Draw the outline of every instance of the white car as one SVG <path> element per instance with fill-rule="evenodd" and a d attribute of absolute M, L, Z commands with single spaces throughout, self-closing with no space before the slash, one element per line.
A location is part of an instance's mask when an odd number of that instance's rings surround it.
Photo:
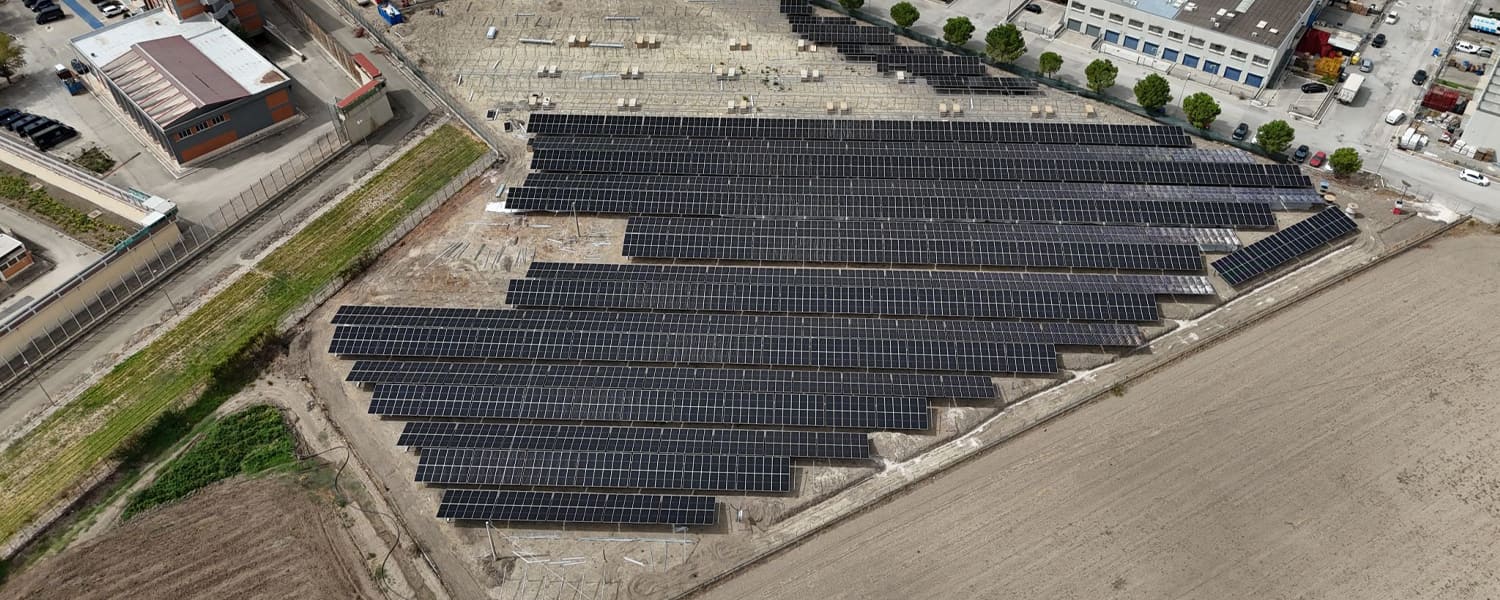
<path fill-rule="evenodd" d="M 1459 41 L 1455 44 L 1454 49 L 1459 52 L 1474 54 L 1480 52 L 1481 47 L 1475 44 L 1465 41 Z"/>
<path fill-rule="evenodd" d="M 1490 180 L 1484 175 L 1476 171 L 1468 169 L 1463 169 L 1460 174 L 1460 179 L 1467 182 L 1482 186 L 1490 186 Z"/>
<path fill-rule="evenodd" d="M 112 18 L 117 16 L 128 15 L 128 11 L 124 6 L 114 3 L 99 6 L 103 15 L 109 18 Z"/>
<path fill-rule="evenodd" d="M 1397 23 L 1398 19 L 1398 14 L 1395 12 L 1388 12 L 1385 17 L 1385 24 L 1393 24 Z"/>

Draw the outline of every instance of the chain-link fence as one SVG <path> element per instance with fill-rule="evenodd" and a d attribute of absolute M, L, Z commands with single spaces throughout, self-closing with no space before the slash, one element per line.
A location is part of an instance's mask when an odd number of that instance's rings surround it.
<path fill-rule="evenodd" d="M 333 131 L 321 135 L 307 148 L 222 205 L 218 210 L 198 221 L 179 219 L 163 221 L 132 237 L 133 243 L 121 244 L 71 279 L 9 318 L 0 328 L 0 337 L 24 328 L 32 329 L 33 321 L 56 311 L 55 306 L 62 303 L 78 306 L 46 325 L 44 332 L 21 345 L 21 350 L 0 364 L 0 388 L 8 388 L 22 379 L 34 368 L 164 278 L 173 273 L 229 234 L 306 177 L 336 157 L 350 146 L 336 126 Z M 181 237 L 171 243 L 161 243 L 162 233 L 175 222 Z M 173 299 L 162 289 L 163 296 L 176 311 L 183 299 Z M 111 274 L 123 265 L 139 262 L 137 266 L 120 275 Z M 90 296 L 78 297 L 84 287 L 98 290 Z M 103 183 L 88 176 L 80 181 L 97 185 Z M 113 281 L 100 286 L 100 278 L 114 277 Z"/>

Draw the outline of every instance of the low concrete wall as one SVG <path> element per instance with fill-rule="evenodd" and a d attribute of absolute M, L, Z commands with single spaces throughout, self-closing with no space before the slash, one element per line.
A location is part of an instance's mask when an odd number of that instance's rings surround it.
<path fill-rule="evenodd" d="M 8 364 L 24 356 L 27 361 L 36 362 L 54 347 L 61 346 L 71 337 L 86 328 L 86 323 L 79 322 L 75 315 L 96 316 L 119 304 L 118 300 L 139 291 L 148 281 L 139 278 L 138 272 L 146 270 L 147 264 L 182 241 L 182 233 L 175 221 L 166 221 L 152 228 L 149 236 L 124 249 L 117 249 L 102 257 L 87 269 L 13 316 L 4 330 L 0 330 L 0 364 Z M 69 327 L 71 320 L 77 327 Z M 52 346 L 44 349 L 38 345 Z"/>
<path fill-rule="evenodd" d="M 65 162 L 39 152 L 23 143 L 8 136 L 0 136 L 0 161 L 37 178 L 45 183 L 65 191 L 96 206 L 101 210 L 114 214 L 132 223 L 143 224 L 151 212 L 133 198 L 126 191 L 99 179 L 91 173 Z"/>

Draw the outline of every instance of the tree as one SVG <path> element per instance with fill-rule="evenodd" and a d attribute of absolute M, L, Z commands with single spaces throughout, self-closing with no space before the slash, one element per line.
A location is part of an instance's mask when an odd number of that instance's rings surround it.
<path fill-rule="evenodd" d="M 1053 77 L 1063 67 L 1063 60 L 1061 56 L 1053 52 L 1045 52 L 1039 56 L 1039 67 L 1042 74 L 1049 77 Z"/>
<path fill-rule="evenodd" d="M 920 19 L 920 13 L 916 7 L 909 2 L 902 2 L 895 4 L 890 10 L 890 15 L 893 21 L 902 28 L 908 28 Z"/>
<path fill-rule="evenodd" d="M 998 62 L 1007 63 L 1013 62 L 1026 52 L 1026 45 L 1020 30 L 1014 25 L 1008 23 L 991 29 L 986 36 L 986 54 L 992 59 Z"/>
<path fill-rule="evenodd" d="M 1264 151 L 1273 154 L 1281 154 L 1287 149 L 1295 138 L 1296 132 L 1285 120 L 1275 120 L 1264 124 L 1257 129 L 1256 142 Z"/>
<path fill-rule="evenodd" d="M 1351 147 L 1344 147 L 1335 150 L 1329 157 L 1328 163 L 1336 175 L 1340 177 L 1345 177 L 1358 171 L 1362 168 L 1362 159 L 1356 150 Z"/>
<path fill-rule="evenodd" d="M 25 53 L 25 47 L 11 35 L 0 32 L 0 76 L 4 77 L 7 83 L 11 82 L 12 77 L 26 64 Z"/>
<path fill-rule="evenodd" d="M 1153 111 L 1158 111 L 1171 101 L 1170 85 L 1166 79 L 1159 75 L 1153 73 L 1138 81 L 1134 88 L 1134 92 L 1137 103 L 1144 108 Z"/>
<path fill-rule="evenodd" d="M 852 12 L 860 8 L 864 5 L 864 0 L 839 0 L 840 5 L 848 11 Z"/>
<path fill-rule="evenodd" d="M 944 39 L 951 44 L 962 46 L 970 40 L 975 29 L 975 27 L 967 17 L 955 17 L 947 20 L 943 28 L 944 34 Z"/>
<path fill-rule="evenodd" d="M 1211 96 L 1203 92 L 1199 92 L 1184 98 L 1182 106 L 1188 120 L 1191 124 L 1202 129 L 1207 129 L 1221 112 L 1220 106 Z"/>
<path fill-rule="evenodd" d="M 1115 80 L 1119 70 L 1109 59 L 1096 59 L 1087 66 L 1085 71 L 1087 80 L 1087 85 L 1093 92 L 1102 94 L 1107 89 L 1115 84 Z"/>

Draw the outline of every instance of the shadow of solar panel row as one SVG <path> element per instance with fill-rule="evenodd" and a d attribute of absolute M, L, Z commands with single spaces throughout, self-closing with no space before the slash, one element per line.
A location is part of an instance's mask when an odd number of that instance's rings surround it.
<path fill-rule="evenodd" d="M 698 391 L 639 390 L 571 388 L 513 388 L 380 384 L 376 389 L 369 408 L 370 414 L 394 417 L 493 419 L 540 421 L 652 423 L 857 429 L 864 430 L 925 430 L 928 426 L 928 400 L 924 398 Z"/>
<path fill-rule="evenodd" d="M 409 357 L 581 361 L 722 365 L 758 365 L 986 373 L 1056 373 L 1057 361 L 1054 347 L 1049 344 L 979 342 L 964 341 L 948 343 L 920 340 L 896 340 L 849 338 L 728 336 L 721 334 L 681 334 L 562 331 L 501 331 L 470 329 L 422 329 L 399 327 L 337 326 L 330 348 L 332 354 L 355 357 Z"/>
<path fill-rule="evenodd" d="M 1320 212 L 1266 238 L 1251 244 L 1212 263 L 1213 268 L 1231 285 L 1238 286 L 1258 276 L 1358 229 L 1356 223 L 1337 206 L 1330 206 Z"/>
<path fill-rule="evenodd" d="M 857 235 L 876 236 L 888 241 L 1078 241 L 1101 242 L 1148 242 L 1237 248 L 1239 240 L 1232 230 L 1219 228 L 1151 227 L 1138 226 L 1124 227 L 1062 224 L 1039 224 L 858 220 L 772 219 L 707 219 L 676 217 L 634 217 L 627 224 L 627 235 L 678 235 L 742 237 L 748 235 L 784 236 L 839 235 Z"/>
<path fill-rule="evenodd" d="M 812 25 L 858 25 L 853 18 L 845 16 L 836 16 L 790 15 L 786 17 L 789 23 Z"/>
<path fill-rule="evenodd" d="M 732 314 L 490 309 L 483 316 L 397 315 L 337 315 L 342 325 L 365 325 L 400 328 L 445 329 L 471 329 L 497 332 L 502 335 L 511 331 L 541 332 L 561 331 L 570 333 L 599 332 L 648 333 L 678 335 L 719 335 L 772 338 L 795 336 L 843 339 L 1001 342 L 1099 346 L 1133 346 L 1139 344 L 1141 334 L 1135 325 L 1096 323 L 1044 323 L 1025 321 L 996 321 L 944 319 L 899 319 L 860 317 L 816 317 Z"/>
<path fill-rule="evenodd" d="M 679 154 L 722 154 L 739 155 L 750 152 L 762 154 L 802 154 L 837 155 L 850 157 L 899 155 L 954 159 L 994 158 L 1071 161 L 1081 159 L 1093 160 L 1191 162 L 1217 163 L 1221 162 L 1255 164 L 1250 154 L 1236 150 L 1160 147 L 1122 147 L 1035 143 L 988 144 L 963 142 L 920 142 L 852 140 L 811 140 L 695 138 L 617 138 L 536 136 L 529 144 L 532 151 L 580 151 L 611 152 L 627 156 L 640 152 L 665 152 Z"/>
<path fill-rule="evenodd" d="M 850 396 L 897 396 L 963 399 L 996 399 L 999 395 L 988 376 L 753 369 L 730 369 L 601 365 L 578 365 L 362 360 L 356 362 L 345 380 L 352 382 L 468 385 L 489 386 L 730 391 L 843 395 Z"/>
<path fill-rule="evenodd" d="M 512 188 L 505 203 L 508 210 L 562 213 L 674 216 L 898 220 L 917 219 L 1006 223 L 1052 223 L 1151 226 L 1182 226 L 1257 229 L 1274 226 L 1274 216 L 1266 204 L 1163 201 L 1083 200 L 1071 199 L 977 200 L 955 199 L 941 203 L 918 197 L 890 196 L 878 199 L 879 205 L 863 204 L 862 199 L 833 196 L 793 195 L 761 196 L 755 195 L 709 196 L 701 192 L 658 192 L 639 190 L 624 192 L 586 189 Z"/>
<path fill-rule="evenodd" d="M 589 173 L 610 173 L 681 176 L 820 177 L 891 179 L 999 180 L 1250 187 L 1308 187 L 1311 180 L 1292 165 L 1273 165 L 1242 163 L 1183 163 L 1076 159 L 1071 162 L 1040 164 L 1033 160 L 995 157 L 955 160 L 932 157 L 895 155 L 879 156 L 850 156 L 788 153 L 688 154 L 645 150 L 628 155 L 606 152 L 558 150 L 539 150 L 533 154 L 532 168 L 538 170 Z"/>
<path fill-rule="evenodd" d="M 572 279 L 596 281 L 628 281 L 632 280 L 759 283 L 767 285 L 866 286 L 944 288 L 983 290 L 992 289 L 1081 291 L 1184 295 L 1212 295 L 1216 292 L 1205 276 L 1127 274 L 1083 274 L 949 270 L 945 271 L 774 267 L 731 267 L 683 265 L 573 263 L 533 261 L 525 276 L 534 279 Z"/>
<path fill-rule="evenodd" d="M 641 452 L 663 454 L 716 454 L 847 460 L 869 460 L 869 439 L 864 433 L 822 431 L 594 426 L 473 422 L 417 421 L 407 422 L 396 445 L 404 447 L 590 451 L 599 452 Z"/>
<path fill-rule="evenodd" d="M 759 139 L 810 139 L 920 141 L 962 141 L 973 142 L 1192 147 L 1191 138 L 1179 128 L 1161 125 L 1120 125 L 1095 123 L 958 121 L 954 120 L 882 120 L 648 116 L 630 115 L 585 115 L 554 113 L 532 113 L 527 128 L 528 133 L 570 136 L 618 137 L 668 137 Z"/>
<path fill-rule="evenodd" d="M 716 520 L 716 499 L 711 496 L 695 496 L 492 490 L 449 489 L 444 491 L 437 515 L 441 519 L 501 522 L 598 523 L 695 525 L 713 525 Z"/>
<path fill-rule="evenodd" d="M 1262 203 L 1279 210 L 1326 204 L 1314 189 L 1139 185 L 1135 184 L 1087 184 L 1055 182 L 936 180 L 867 180 L 836 178 L 742 178 L 729 180 L 712 177 L 673 176 L 628 174 L 533 173 L 522 182 L 525 188 L 563 188 L 632 191 L 636 190 L 674 192 L 697 191 L 709 194 L 786 195 L 837 196 L 865 205 L 881 205 L 883 196 L 931 198 L 933 202 L 966 199 L 987 203 L 1015 199 L 1164 200 L 1200 202 Z"/>
<path fill-rule="evenodd" d="M 506 303 L 519 307 L 587 308 L 675 311 L 917 316 L 1064 321 L 1128 321 L 1153 322 L 1159 318 L 1155 296 L 1142 294 L 1021 290 L 976 290 L 864 287 L 830 287 L 728 283 L 548 280 L 519 279 L 510 281 Z"/>
<path fill-rule="evenodd" d="M 784 457 L 709 455 L 665 455 L 634 453 L 599 453 L 435 448 L 421 453 L 416 473 L 417 482 L 441 485 L 487 485 L 685 490 L 781 493 L 790 491 L 790 458 Z"/>
<path fill-rule="evenodd" d="M 697 226 L 675 234 L 663 227 L 650 234 L 635 233 L 628 224 L 622 255 L 640 258 L 820 263 L 991 266 L 1150 270 L 1155 271 L 1201 271 L 1203 259 L 1196 245 L 1143 242 L 1112 242 L 1013 240 L 892 240 L 867 230 L 835 231 L 812 231 L 787 235 L 755 232 L 752 219 L 701 219 L 697 221 L 731 221 L 743 231 L 734 235 L 706 235 L 693 231 Z"/>

